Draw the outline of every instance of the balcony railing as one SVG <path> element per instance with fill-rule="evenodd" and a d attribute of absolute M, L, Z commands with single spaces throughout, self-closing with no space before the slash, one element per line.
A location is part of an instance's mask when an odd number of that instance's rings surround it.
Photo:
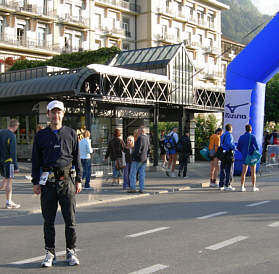
<path fill-rule="evenodd" d="M 108 27 L 104 27 L 103 29 L 102 27 L 102 31 L 106 33 L 108 35 L 119 35 L 124 36 L 125 34 L 125 30 L 121 28 L 111 27 L 113 28 Z"/>
<path fill-rule="evenodd" d="M 59 51 L 59 48 L 55 46 L 50 42 L 40 40 L 36 39 L 30 39 L 25 37 L 14 35 L 10 35 L 2 32 L 2 34 L 0 31 L 0 42 L 3 43 L 10 45 L 12 45 L 18 47 L 25 47 L 31 49 L 42 49 L 50 51 Z"/>
<path fill-rule="evenodd" d="M 67 22 L 80 25 L 88 26 L 89 24 L 89 19 L 83 16 L 75 16 L 68 14 L 66 14 L 62 16 L 58 16 L 60 17 L 58 18 L 60 22 Z"/>
<path fill-rule="evenodd" d="M 23 5 L 18 2 L 14 1 L 9 1 L 3 0 L 1 1 L 0 2 L 0 7 L 2 7 L 12 9 L 18 11 L 22 11 L 26 12 L 33 13 L 40 16 L 48 16 L 53 17 L 54 15 L 54 14 L 53 10 L 40 7 L 39 7 L 35 4 L 25 4 Z"/>
<path fill-rule="evenodd" d="M 128 9 L 135 12 L 139 13 L 140 11 L 140 6 L 133 3 L 130 3 L 126 1 L 120 0 L 97 0 L 94 2 L 99 2 L 114 6 L 119 7 L 126 9 Z"/>
<path fill-rule="evenodd" d="M 216 54 L 220 54 L 220 49 L 218 47 L 208 46 L 210 47 L 205 47 L 204 49 L 206 53 Z"/>
<path fill-rule="evenodd" d="M 209 70 L 210 71 L 205 71 L 205 78 L 210 79 L 216 80 L 217 79 L 223 78 L 223 73 L 219 71 Z"/>
<path fill-rule="evenodd" d="M 184 45 L 187 47 L 195 49 L 201 48 L 201 44 L 200 42 L 196 42 L 186 39 L 184 40 L 183 41 Z"/>
<path fill-rule="evenodd" d="M 176 41 L 176 38 L 178 38 L 174 35 L 167 32 L 161 34 L 160 33 L 157 37 L 158 40 L 165 41 Z"/>

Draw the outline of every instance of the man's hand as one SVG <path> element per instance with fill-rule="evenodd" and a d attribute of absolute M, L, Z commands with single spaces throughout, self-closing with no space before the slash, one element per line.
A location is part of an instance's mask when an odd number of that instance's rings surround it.
<path fill-rule="evenodd" d="M 76 183 L 76 193 L 77 193 L 81 192 L 82 188 L 82 184 L 83 183 L 80 182 Z"/>
<path fill-rule="evenodd" d="M 33 192 L 38 195 L 41 193 L 41 187 L 38 183 L 37 185 L 33 185 Z"/>
<path fill-rule="evenodd" d="M 19 173 L 20 171 L 21 170 L 18 169 L 14 170 L 14 173 Z"/>

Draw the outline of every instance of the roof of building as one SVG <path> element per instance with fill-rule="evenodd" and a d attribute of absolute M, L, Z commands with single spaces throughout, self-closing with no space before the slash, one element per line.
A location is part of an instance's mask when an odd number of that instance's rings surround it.
<path fill-rule="evenodd" d="M 135 78 L 141 80 L 145 80 L 153 82 L 160 82 L 169 83 L 168 77 L 151 73 L 137 72 L 124 69 L 119 68 L 116 70 L 109 66 L 94 64 L 84 67 L 84 68 L 52 72 L 42 77 L 27 79 L 26 80 L 20 79 L 12 81 L 0 82 L 0 101 L 16 100 L 21 99 L 19 100 L 47 99 L 51 97 L 70 96 L 78 96 L 82 91 L 82 87 L 87 78 L 94 74 L 100 73 L 105 74 L 125 77 L 128 78 Z"/>
<path fill-rule="evenodd" d="M 172 59 L 180 48 L 181 48 L 182 44 L 176 44 L 172 45 L 168 45 L 148 48 L 144 48 L 133 50 L 123 51 L 116 55 L 110 64 L 110 66 L 119 67 L 142 70 L 152 68 L 161 68 L 166 66 Z"/>

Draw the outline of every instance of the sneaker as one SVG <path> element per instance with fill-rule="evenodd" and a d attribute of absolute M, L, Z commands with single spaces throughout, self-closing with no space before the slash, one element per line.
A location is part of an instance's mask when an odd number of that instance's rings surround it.
<path fill-rule="evenodd" d="M 136 193 L 138 192 L 134 189 L 131 189 L 126 192 L 130 193 Z"/>
<path fill-rule="evenodd" d="M 213 187 L 214 188 L 218 186 L 216 183 L 212 183 L 211 181 L 210 186 L 211 187 Z"/>
<path fill-rule="evenodd" d="M 190 177 L 186 175 L 187 176 L 183 176 L 184 179 L 186 179 Z"/>
<path fill-rule="evenodd" d="M 169 178 L 170 176 L 170 174 L 168 170 L 167 169 L 166 174 Z"/>
<path fill-rule="evenodd" d="M 54 266 L 52 265 L 56 263 L 56 255 L 47 250 L 46 253 L 45 259 L 44 260 L 41 264 L 41 267 L 49 267 Z"/>
<path fill-rule="evenodd" d="M 255 187 L 253 187 L 252 191 L 255 192 L 259 191 L 259 188 Z"/>
<path fill-rule="evenodd" d="M 93 188 L 89 186 L 90 187 L 85 187 L 82 189 L 87 190 L 91 190 Z"/>
<path fill-rule="evenodd" d="M 17 204 L 11 201 L 10 203 L 6 203 L 6 209 L 17 209 L 21 207 L 21 205 L 19 204 Z"/>
<path fill-rule="evenodd" d="M 243 186 L 241 186 L 241 192 L 245 192 L 246 190 L 247 189 Z"/>
<path fill-rule="evenodd" d="M 219 189 L 220 191 L 224 191 L 225 188 L 222 186 L 223 187 L 219 187 Z"/>
<path fill-rule="evenodd" d="M 178 174 L 178 177 L 181 177 L 180 171 Z"/>
<path fill-rule="evenodd" d="M 236 189 L 230 185 L 229 186 L 224 188 L 225 191 L 233 191 Z"/>
<path fill-rule="evenodd" d="M 169 176 L 173 178 L 177 177 L 176 176 L 174 172 L 171 172 Z"/>
<path fill-rule="evenodd" d="M 144 190 L 139 190 L 140 195 L 141 194 L 144 194 L 145 193 Z"/>
<path fill-rule="evenodd" d="M 68 249 L 67 247 L 66 254 L 66 261 L 70 266 L 79 265 L 80 263 L 76 253 L 74 249 Z"/>
<path fill-rule="evenodd" d="M 32 180 L 32 177 L 28 175 L 26 175 L 25 178 L 26 179 L 30 181 Z"/>

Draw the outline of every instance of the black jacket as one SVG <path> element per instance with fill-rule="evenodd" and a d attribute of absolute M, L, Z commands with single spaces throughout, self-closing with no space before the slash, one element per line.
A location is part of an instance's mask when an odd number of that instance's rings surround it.
<path fill-rule="evenodd" d="M 114 137 L 114 138 L 110 140 L 108 146 L 107 151 L 105 156 L 106 160 L 110 155 L 111 160 L 116 160 L 118 158 L 122 158 L 122 153 L 124 150 L 125 145 L 123 141 L 123 140 L 118 137 Z"/>
<path fill-rule="evenodd" d="M 50 127 L 40 130 L 36 135 L 34 139 L 32 155 L 32 182 L 34 185 L 39 183 L 40 178 L 41 168 L 51 168 L 49 167 L 65 168 L 71 164 L 75 166 L 76 174 L 76 182 L 81 182 L 81 162 L 80 158 L 78 140 L 76 132 L 72 129 L 66 126 L 64 126 L 55 133 L 53 131 Z"/>
<path fill-rule="evenodd" d="M 184 135 L 184 137 L 183 135 L 179 141 L 180 143 L 181 141 L 182 146 L 182 150 L 178 153 L 183 154 L 192 155 L 192 149 L 191 142 L 188 136 Z"/>

